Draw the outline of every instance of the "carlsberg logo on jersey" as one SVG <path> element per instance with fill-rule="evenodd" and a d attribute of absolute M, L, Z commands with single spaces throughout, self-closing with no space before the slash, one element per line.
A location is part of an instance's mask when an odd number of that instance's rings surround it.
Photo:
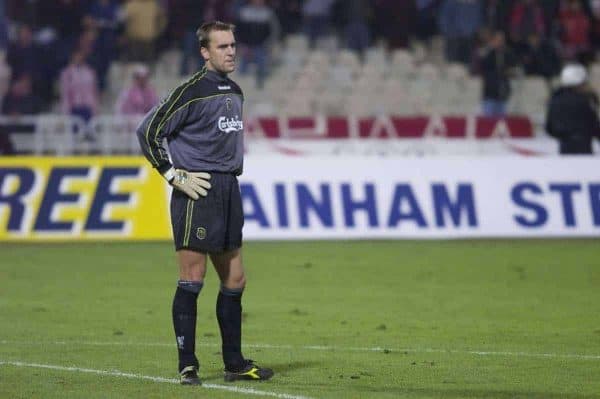
<path fill-rule="evenodd" d="M 226 133 L 229 133 L 243 130 L 243 121 L 239 120 L 237 116 L 234 118 L 220 117 L 218 121 L 218 126 L 220 130 Z"/>

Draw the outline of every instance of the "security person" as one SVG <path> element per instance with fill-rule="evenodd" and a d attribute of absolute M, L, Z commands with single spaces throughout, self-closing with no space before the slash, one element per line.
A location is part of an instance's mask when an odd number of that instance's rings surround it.
<path fill-rule="evenodd" d="M 173 90 L 167 98 L 148 113 L 138 128 L 137 133 L 144 155 L 173 188 L 170 206 L 173 235 L 180 271 L 178 284 L 172 306 L 172 314 L 179 359 L 180 382 L 185 385 L 197 385 L 201 383 L 198 375 L 199 363 L 195 353 L 195 343 L 198 296 L 202 288 L 206 272 L 207 258 L 211 260 L 220 278 L 221 286 L 217 299 L 216 310 L 222 341 L 222 354 L 225 367 L 225 381 L 246 380 L 265 380 L 273 377 L 273 370 L 259 366 L 241 354 L 241 298 L 246 282 L 241 253 L 243 217 L 241 196 L 237 176 L 243 172 L 243 130 L 242 113 L 243 95 L 239 86 L 226 75 L 235 70 L 236 45 L 233 25 L 216 21 L 201 25 L 197 33 L 205 66 L 187 81 Z M 167 140 L 171 161 L 163 144 L 163 139 Z"/>
<path fill-rule="evenodd" d="M 585 67 L 579 64 L 568 64 L 562 69 L 560 80 L 561 86 L 553 93 L 548 107 L 545 126 L 547 133 L 560 141 L 560 154 L 592 154 L 592 137 L 600 138 L 600 123 L 597 112 L 598 106 L 598 97 L 587 83 L 587 73 Z"/>

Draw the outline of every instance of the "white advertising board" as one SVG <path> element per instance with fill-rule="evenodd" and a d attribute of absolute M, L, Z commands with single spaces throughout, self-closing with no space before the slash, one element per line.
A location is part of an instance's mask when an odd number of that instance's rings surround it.
<path fill-rule="evenodd" d="M 260 157 L 247 156 L 245 164 L 245 173 L 240 179 L 246 219 L 244 233 L 245 239 L 358 239 L 514 237 L 600 237 L 600 159 L 592 157 L 561 157 L 527 158 L 517 157 L 397 159 L 366 157 Z"/>

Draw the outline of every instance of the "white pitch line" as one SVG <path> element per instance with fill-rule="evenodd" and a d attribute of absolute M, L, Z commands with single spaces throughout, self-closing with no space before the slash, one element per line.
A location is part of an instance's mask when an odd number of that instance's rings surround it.
<path fill-rule="evenodd" d="M 407 348 L 406 352 L 415 352 L 438 353 L 468 354 L 483 356 L 500 356 L 523 357 L 552 358 L 587 360 L 600 360 L 600 355 L 569 354 L 541 353 L 516 352 L 504 351 L 464 351 L 454 350 L 432 349 L 412 350 Z"/>
<path fill-rule="evenodd" d="M 72 367 L 53 365 L 47 364 L 29 363 L 17 361 L 6 361 L 0 360 L 0 366 L 10 366 L 30 368 L 37 368 L 80 373 L 85 373 L 110 376 L 124 378 L 144 380 L 155 382 L 175 384 L 179 384 L 179 379 L 174 379 L 161 377 L 149 376 L 140 374 L 117 371 L 101 370 L 77 367 Z M 232 392 L 241 394 L 270 397 L 282 399 L 312 399 L 312 398 L 284 393 L 279 393 L 248 388 L 203 383 L 200 388 L 212 389 Z"/>
<path fill-rule="evenodd" d="M 317 345 L 306 345 L 302 346 L 286 345 L 262 344 L 244 344 L 244 347 L 258 349 L 296 350 L 334 351 L 345 352 L 385 352 L 387 351 L 397 353 L 407 352 L 412 353 L 437 353 L 466 354 L 482 356 L 536 357 L 541 358 L 573 359 L 582 360 L 600 360 L 600 355 L 572 354 L 542 353 L 517 352 L 505 351 L 487 351 L 465 350 L 422 348 L 402 348 L 380 347 L 348 347 Z M 73 345 L 96 346 L 130 346 L 153 347 L 174 347 L 175 344 L 166 343 L 101 341 L 39 341 L 33 342 L 0 340 L 0 344 L 11 345 Z M 211 347 L 219 347 L 221 344 L 203 342 L 195 344 L 198 346 Z"/>

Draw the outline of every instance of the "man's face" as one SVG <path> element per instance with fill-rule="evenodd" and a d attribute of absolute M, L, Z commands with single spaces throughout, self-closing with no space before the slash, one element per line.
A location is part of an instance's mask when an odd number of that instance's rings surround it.
<path fill-rule="evenodd" d="M 83 64 L 85 60 L 85 56 L 83 52 L 79 51 L 78 51 L 74 53 L 73 52 L 72 59 L 73 64 L 78 65 L 79 65 Z"/>
<path fill-rule="evenodd" d="M 31 44 L 33 40 L 33 35 L 32 30 L 28 27 L 30 26 L 22 26 L 19 31 L 18 35 L 19 41 L 22 45 L 26 45 L 27 46 Z"/>
<path fill-rule="evenodd" d="M 205 60 L 208 69 L 227 74 L 233 72 L 235 69 L 235 65 L 236 45 L 234 36 L 232 31 L 212 31 L 210 34 L 210 38 L 208 48 L 202 47 L 201 50 L 202 55 Z"/>
<path fill-rule="evenodd" d="M 492 36 L 491 43 L 492 47 L 496 49 L 501 48 L 504 46 L 505 42 L 505 38 L 503 33 L 501 32 L 497 32 Z"/>
<path fill-rule="evenodd" d="M 134 78 L 135 84 L 140 87 L 144 87 L 147 85 L 148 81 L 148 79 L 146 75 L 136 75 Z"/>

